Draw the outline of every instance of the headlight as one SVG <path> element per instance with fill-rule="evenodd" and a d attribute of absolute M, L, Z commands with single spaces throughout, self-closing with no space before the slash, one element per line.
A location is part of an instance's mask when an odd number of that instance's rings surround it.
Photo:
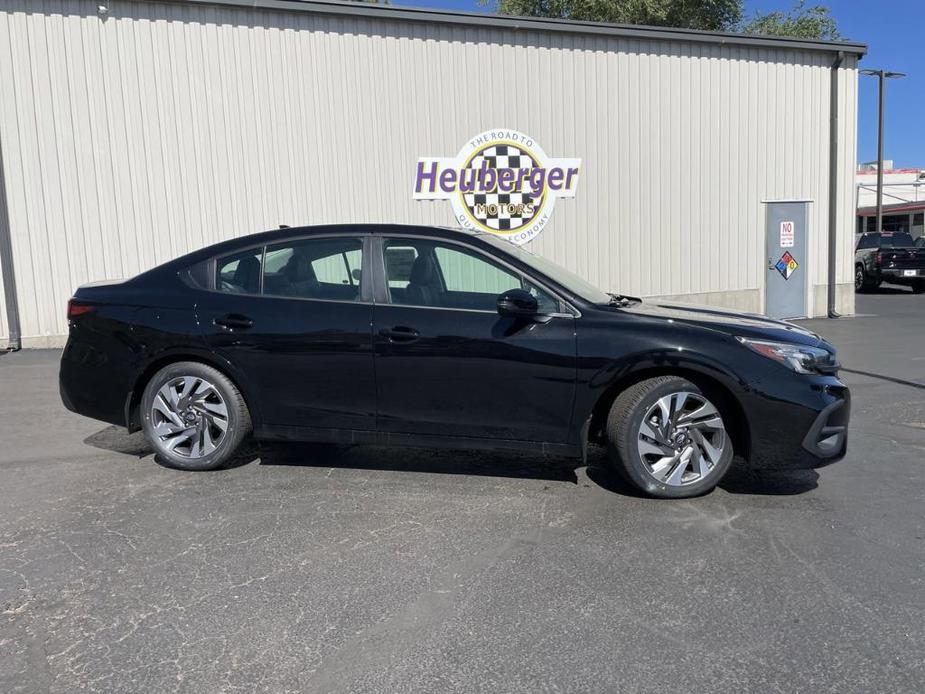
<path fill-rule="evenodd" d="M 820 373 L 835 373 L 839 367 L 834 354 L 825 349 L 795 344 L 756 340 L 741 337 L 737 337 L 738 341 L 753 351 L 765 357 L 775 360 L 794 371 L 801 374 Z"/>

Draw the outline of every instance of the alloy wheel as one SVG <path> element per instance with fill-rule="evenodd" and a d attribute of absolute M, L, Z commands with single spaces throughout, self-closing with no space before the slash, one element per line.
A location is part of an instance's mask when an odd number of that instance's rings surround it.
<path fill-rule="evenodd" d="M 195 459 L 204 457 L 215 451 L 225 437 L 228 427 L 228 409 L 222 396 L 215 386 L 203 378 L 191 376 L 182 376 L 171 379 L 159 389 L 152 404 L 150 413 L 155 441 L 163 450 L 186 458 Z"/>
<path fill-rule="evenodd" d="M 863 288 L 864 282 L 864 273 L 862 267 L 856 267 L 855 282 L 855 286 L 856 290 Z"/>
<path fill-rule="evenodd" d="M 639 454 L 649 474 L 662 484 L 678 487 L 690 485 L 703 480 L 718 466 L 729 441 L 721 415 L 715 406 L 701 394 L 685 391 L 668 394 L 658 399 L 648 410 L 639 427 L 637 446 Z"/>

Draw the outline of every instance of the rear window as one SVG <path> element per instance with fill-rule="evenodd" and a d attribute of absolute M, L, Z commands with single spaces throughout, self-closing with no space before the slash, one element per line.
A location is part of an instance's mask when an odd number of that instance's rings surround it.
<path fill-rule="evenodd" d="M 881 247 L 889 248 L 891 247 L 898 248 L 914 246 L 914 242 L 910 234 L 899 232 L 894 233 L 883 233 L 881 236 Z"/>
<path fill-rule="evenodd" d="M 859 249 L 886 248 L 904 248 L 916 245 L 910 234 L 903 232 L 884 232 L 883 234 L 875 233 L 868 233 L 860 237 L 857 247 Z"/>

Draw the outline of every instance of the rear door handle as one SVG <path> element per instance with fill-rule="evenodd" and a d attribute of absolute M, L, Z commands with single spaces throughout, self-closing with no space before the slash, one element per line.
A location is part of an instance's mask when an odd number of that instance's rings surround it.
<path fill-rule="evenodd" d="M 214 319 L 214 324 L 221 327 L 232 330 L 243 330 L 252 327 L 254 321 L 248 317 L 240 314 L 231 313 L 219 318 Z"/>
<path fill-rule="evenodd" d="M 419 332 L 412 328 L 404 326 L 396 326 L 392 328 L 384 328 L 379 331 L 379 335 L 396 342 L 412 342 L 417 340 L 420 336 Z"/>

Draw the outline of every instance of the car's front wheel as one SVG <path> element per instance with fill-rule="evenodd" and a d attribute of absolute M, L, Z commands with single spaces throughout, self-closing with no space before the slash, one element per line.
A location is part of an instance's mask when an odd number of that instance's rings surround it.
<path fill-rule="evenodd" d="M 141 402 L 144 434 L 161 459 L 172 467 L 189 470 L 209 470 L 218 468 L 232 458 L 251 429 L 251 420 L 244 398 L 234 383 L 218 370 L 198 362 L 178 362 L 164 367 L 153 376 L 145 388 Z"/>
<path fill-rule="evenodd" d="M 699 495 L 713 489 L 726 473 L 733 459 L 733 446 L 721 409 L 698 386 L 686 379 L 675 376 L 662 376 L 641 381 L 621 393 L 613 403 L 607 422 L 606 429 L 611 464 L 624 479 L 649 495 L 664 498 L 681 498 Z"/>

